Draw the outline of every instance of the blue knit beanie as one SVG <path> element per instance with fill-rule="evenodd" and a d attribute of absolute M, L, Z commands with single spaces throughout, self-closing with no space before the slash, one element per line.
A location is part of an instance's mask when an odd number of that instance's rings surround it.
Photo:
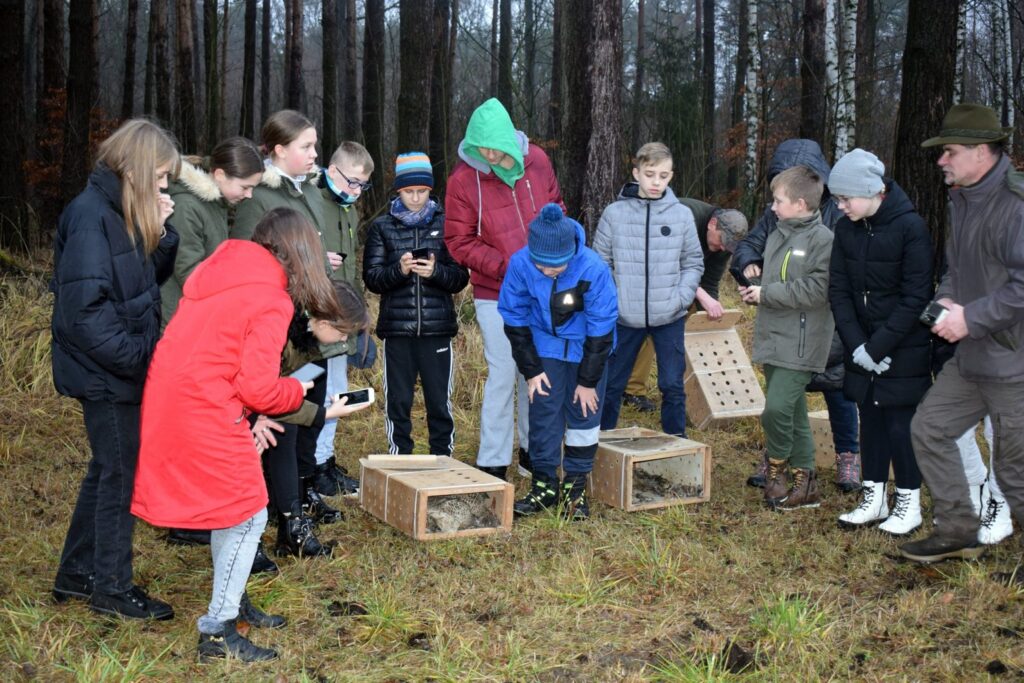
<path fill-rule="evenodd" d="M 543 207 L 538 216 L 529 224 L 528 247 L 531 259 L 536 263 L 544 266 L 557 267 L 564 265 L 574 256 L 577 247 L 576 243 L 578 223 L 570 218 L 566 217 L 558 204 L 551 203 Z"/>
<path fill-rule="evenodd" d="M 411 152 L 403 154 L 399 154 L 396 158 L 395 178 L 393 184 L 393 190 L 397 191 L 406 188 L 423 188 L 432 189 L 434 185 L 431 162 L 428 156 L 421 152 Z"/>

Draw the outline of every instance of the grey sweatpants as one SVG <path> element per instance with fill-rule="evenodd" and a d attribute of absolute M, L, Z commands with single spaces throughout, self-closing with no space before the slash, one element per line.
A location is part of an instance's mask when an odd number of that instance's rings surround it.
<path fill-rule="evenodd" d="M 991 416 L 994 435 L 992 459 L 998 482 L 1018 523 L 1024 522 L 1024 380 L 1011 382 L 975 382 L 962 378 L 955 358 L 944 365 L 935 382 L 918 407 L 911 425 L 913 446 L 919 467 L 931 493 L 934 505 L 934 516 L 943 534 L 959 538 L 976 538 L 979 524 L 970 501 L 968 484 L 957 442 L 967 429 L 973 427 L 987 414 Z"/>

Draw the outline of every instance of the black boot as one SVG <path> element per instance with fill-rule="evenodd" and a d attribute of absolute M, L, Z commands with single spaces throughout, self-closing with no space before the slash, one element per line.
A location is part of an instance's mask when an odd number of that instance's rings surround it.
<path fill-rule="evenodd" d="M 291 555 L 301 557 L 330 556 L 333 549 L 333 544 L 321 544 L 314 533 L 312 520 L 304 515 L 299 510 L 288 515 L 280 515 L 278 522 L 278 534 L 276 551 L 279 556 Z"/>
<path fill-rule="evenodd" d="M 251 574 L 267 573 L 271 574 L 279 572 L 279 568 L 270 557 L 266 555 L 261 541 L 258 545 L 251 570 Z"/>
<path fill-rule="evenodd" d="M 486 473 L 503 480 L 507 480 L 507 467 L 505 466 L 487 467 L 478 465 L 477 468 Z"/>
<path fill-rule="evenodd" d="M 316 492 L 323 496 L 334 496 L 338 494 L 338 486 L 334 475 L 335 463 L 334 458 L 332 457 L 324 463 L 315 465 L 313 480 L 313 486 Z"/>
<path fill-rule="evenodd" d="M 231 657 L 247 663 L 266 661 L 276 659 L 278 655 L 274 649 L 259 647 L 237 632 L 236 620 L 231 620 L 223 624 L 223 630 L 217 634 L 200 634 L 198 646 L 198 652 L 200 660 Z"/>
<path fill-rule="evenodd" d="M 53 598 L 59 605 L 73 598 L 88 600 L 94 592 L 95 584 L 95 574 L 81 575 L 73 575 L 58 571 L 52 591 Z"/>
<path fill-rule="evenodd" d="M 173 528 L 168 530 L 167 542 L 174 545 L 191 546 L 210 545 L 210 530 L 182 529 L 175 529 Z"/>
<path fill-rule="evenodd" d="M 561 490 L 560 511 L 565 518 L 574 521 L 589 519 L 589 507 L 586 494 L 587 474 L 573 474 L 566 476 L 562 483 Z"/>
<path fill-rule="evenodd" d="M 246 622 L 254 627 L 276 629 L 284 627 L 287 622 L 283 616 L 266 614 L 251 604 L 247 592 L 242 595 L 238 616 L 238 619 Z"/>
<path fill-rule="evenodd" d="M 316 489 L 314 483 L 315 477 L 310 477 L 302 480 L 303 492 L 303 513 L 319 524 L 330 524 L 339 521 L 342 516 L 341 511 L 329 505 L 321 496 Z"/>
<path fill-rule="evenodd" d="M 515 516 L 527 516 L 542 512 L 551 507 L 556 507 L 558 500 L 557 485 L 554 480 L 534 471 L 530 490 L 523 499 L 515 502 L 513 509 Z"/>
<path fill-rule="evenodd" d="M 518 450 L 518 474 L 522 477 L 526 478 L 532 476 L 532 470 L 529 452 L 528 450 L 520 447 Z"/>

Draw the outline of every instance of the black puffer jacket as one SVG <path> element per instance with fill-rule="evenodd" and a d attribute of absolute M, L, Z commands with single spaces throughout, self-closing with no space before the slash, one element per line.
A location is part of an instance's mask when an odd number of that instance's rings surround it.
<path fill-rule="evenodd" d="M 875 215 L 854 223 L 844 217 L 837 222 L 830 271 L 830 300 L 836 325 L 846 349 L 846 374 L 843 393 L 860 404 L 869 399 L 879 406 L 907 406 L 917 404 L 930 386 L 930 331 L 917 320 L 933 295 L 932 247 L 927 228 L 902 189 L 893 181 L 885 179 L 886 195 Z M 881 375 L 869 372 L 852 362 L 852 352 L 862 344 L 875 362 L 891 357 L 891 368 Z"/>
<path fill-rule="evenodd" d="M 768 182 L 783 171 L 798 165 L 809 167 L 818 173 L 823 183 L 827 182 L 831 170 L 817 142 L 807 139 L 788 139 L 779 144 L 773 155 L 768 168 Z M 751 264 L 763 265 L 763 253 L 768 236 L 776 228 L 777 219 L 769 203 L 764 212 L 742 241 L 737 245 L 733 255 L 732 264 L 742 270 Z M 842 214 L 831 199 L 826 186 L 820 205 L 822 223 L 833 230 Z"/>
<path fill-rule="evenodd" d="M 52 321 L 52 366 L 55 385 L 61 394 L 80 399 L 121 403 L 139 403 L 150 359 L 160 332 L 161 308 L 159 285 L 171 275 L 179 237 L 170 224 L 155 253 L 146 257 L 141 241 L 133 245 L 126 231 L 122 210 L 121 182 L 114 172 L 101 164 L 91 173 L 86 189 L 66 207 L 60 218 L 54 244 L 54 276 L 49 286 L 55 297 Z"/>
<path fill-rule="evenodd" d="M 381 295 L 380 310 L 376 330 L 377 337 L 455 336 L 459 328 L 452 296 L 466 287 L 469 281 L 469 272 L 452 259 L 445 245 L 443 210 L 440 203 L 430 223 L 407 227 L 390 213 L 377 218 L 369 228 L 363 254 L 363 279 L 368 289 Z M 428 278 L 402 274 L 400 262 L 402 254 L 417 248 L 427 248 L 436 260 L 434 274 Z"/>

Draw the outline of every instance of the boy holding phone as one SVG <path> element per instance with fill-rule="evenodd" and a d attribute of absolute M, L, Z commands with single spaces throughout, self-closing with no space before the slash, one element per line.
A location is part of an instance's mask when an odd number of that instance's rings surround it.
<path fill-rule="evenodd" d="M 431 454 L 450 456 L 453 450 L 454 428 L 450 399 L 454 374 L 452 340 L 459 328 L 452 296 L 468 284 L 469 272 L 451 258 L 444 243 L 444 214 L 441 204 L 429 194 L 434 185 L 431 164 L 427 154 L 412 152 L 397 156 L 393 188 L 397 193 L 386 214 L 376 219 L 369 229 L 364 251 L 363 278 L 368 290 L 382 295 L 376 333 L 383 341 L 386 426 L 390 454 L 409 454 L 413 452 L 411 409 L 417 377 L 421 380 L 425 399 Z"/>

